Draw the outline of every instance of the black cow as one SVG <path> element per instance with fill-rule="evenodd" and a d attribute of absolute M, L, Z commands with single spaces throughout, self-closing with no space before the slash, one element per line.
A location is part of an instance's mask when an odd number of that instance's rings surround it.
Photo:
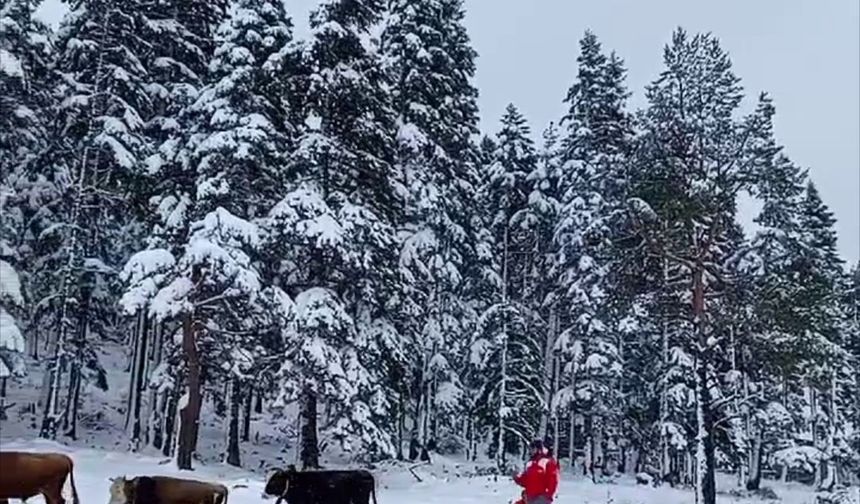
<path fill-rule="evenodd" d="M 265 488 L 266 495 L 279 496 L 275 504 L 280 504 L 282 500 L 286 498 L 287 504 L 369 504 L 371 495 L 373 499 L 373 504 L 377 504 L 375 492 L 375 481 L 373 476 L 370 472 L 363 470 L 354 470 L 296 471 L 295 466 L 289 466 L 287 470 L 276 470 L 270 477 Z"/>

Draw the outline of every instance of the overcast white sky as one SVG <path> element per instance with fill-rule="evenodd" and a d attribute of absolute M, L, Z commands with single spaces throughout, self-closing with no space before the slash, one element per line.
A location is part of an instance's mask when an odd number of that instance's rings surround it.
<path fill-rule="evenodd" d="M 614 50 L 627 62 L 629 87 L 634 93 L 632 106 L 643 105 L 643 87 L 660 72 L 662 49 L 678 25 L 692 32 L 709 31 L 721 38 L 750 97 L 766 90 L 773 96 L 777 110 L 776 133 L 791 159 L 807 168 L 838 220 L 839 246 L 843 257 L 852 264 L 860 260 L 860 2 L 856 0 L 723 0 L 717 1 L 655 0 L 466 0 L 468 28 L 479 57 L 476 84 L 480 91 L 481 116 L 484 129 L 493 132 L 506 104 L 512 101 L 524 112 L 536 133 L 562 114 L 562 99 L 574 76 L 579 39 L 587 28 L 595 31 L 607 50 Z M 305 33 L 307 13 L 317 3 L 313 0 L 284 0 L 301 36 Z M 55 25 L 66 10 L 59 0 L 46 0 L 40 11 L 46 20 Z"/>

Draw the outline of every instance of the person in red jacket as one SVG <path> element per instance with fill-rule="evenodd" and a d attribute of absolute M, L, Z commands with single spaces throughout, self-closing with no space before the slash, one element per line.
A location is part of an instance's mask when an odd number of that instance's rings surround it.
<path fill-rule="evenodd" d="M 531 445 L 531 456 L 524 471 L 520 474 L 515 474 L 513 478 L 518 485 L 524 488 L 522 499 L 516 504 L 550 504 L 554 500 L 559 480 L 559 465 L 545 446 L 542 440 L 534 440 Z"/>

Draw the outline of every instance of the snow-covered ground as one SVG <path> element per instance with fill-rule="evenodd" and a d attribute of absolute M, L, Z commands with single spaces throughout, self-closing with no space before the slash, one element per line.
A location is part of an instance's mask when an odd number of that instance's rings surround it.
<path fill-rule="evenodd" d="M 38 431 L 39 412 L 31 409 L 38 397 L 42 378 L 40 365 L 30 362 L 30 375 L 9 386 L 9 402 L 16 406 L 9 410 L 10 419 L 0 422 L 0 450 L 57 451 L 70 454 L 76 463 L 75 477 L 82 504 L 102 504 L 107 502 L 110 477 L 161 474 L 220 482 L 230 487 L 243 484 L 248 487 L 231 489 L 229 504 L 264 504 L 262 493 L 266 471 L 273 467 L 282 467 L 295 461 L 295 452 L 283 422 L 267 414 L 257 415 L 252 423 L 252 442 L 242 443 L 242 462 L 248 470 L 238 469 L 220 463 L 225 445 L 223 420 L 213 414 L 210 403 L 204 408 L 199 449 L 201 460 L 194 472 L 179 473 L 171 462 L 149 447 L 141 454 L 129 453 L 122 425 L 128 388 L 128 376 L 122 345 L 105 344 L 98 350 L 108 378 L 109 391 L 101 391 L 89 385 L 83 392 L 80 437 L 76 440 L 62 439 L 66 445 L 34 439 Z M 384 504 L 510 504 L 521 492 L 508 478 L 471 477 L 481 465 L 435 456 L 433 466 L 407 466 L 396 464 L 382 464 L 372 470 L 378 479 L 378 503 Z M 693 504 L 694 496 L 690 489 L 654 488 L 637 485 L 630 477 L 597 484 L 576 475 L 564 473 L 556 504 Z M 815 494 L 810 487 L 799 484 L 782 484 L 768 481 L 763 485 L 771 487 L 785 504 L 816 504 Z M 759 498 L 747 498 L 721 493 L 716 501 L 720 504 L 758 504 L 769 502 Z M 321 462 L 328 467 L 350 466 L 349 462 L 327 451 Z M 718 488 L 726 492 L 736 486 L 733 476 L 719 475 Z M 42 498 L 35 498 L 27 504 L 43 504 Z"/>
<path fill-rule="evenodd" d="M 265 476 L 222 465 L 199 466 L 194 472 L 180 472 L 164 459 L 121 452 L 76 448 L 44 441 L 6 440 L 0 446 L 3 450 L 54 451 L 67 453 L 75 460 L 75 477 L 82 504 L 94 504 L 106 502 L 108 498 L 109 478 L 124 475 L 128 476 L 162 474 L 220 482 L 231 488 L 235 485 L 248 487 L 231 489 L 229 504 L 247 504 L 264 502 L 262 495 Z M 380 504 L 508 504 L 519 494 L 517 488 L 507 479 L 488 477 L 457 477 L 459 464 L 443 459 L 431 466 L 412 468 L 421 482 L 406 468 L 382 467 L 375 471 L 378 479 L 378 500 Z M 558 504 L 691 504 L 694 496 L 689 490 L 642 487 L 627 479 L 610 484 L 594 484 L 589 481 L 565 475 L 559 490 Z M 815 494 L 803 486 L 775 485 L 774 490 L 785 504 L 815 504 Z M 774 502 L 722 494 L 718 496 L 718 504 Z M 27 503 L 42 504 L 42 498 L 35 498 Z"/>

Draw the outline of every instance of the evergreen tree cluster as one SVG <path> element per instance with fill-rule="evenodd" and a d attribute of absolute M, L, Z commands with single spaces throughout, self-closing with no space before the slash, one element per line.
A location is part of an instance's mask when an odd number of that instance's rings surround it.
<path fill-rule="evenodd" d="M 562 117 L 536 140 L 527 119 L 511 104 L 496 133 L 479 139 L 475 55 L 465 29 L 463 0 L 323 0 L 311 15 L 309 38 L 295 39 L 291 19 L 281 0 L 78 0 L 56 34 L 33 17 L 38 1 L 10 0 L 0 9 L 0 210 L 0 375 L 5 389 L 26 373 L 44 372 L 37 416 L 43 438 L 78 437 L 80 410 L 91 387 L 108 388 L 99 349 L 109 341 L 127 348 L 129 390 L 123 410 L 129 450 L 156 447 L 189 469 L 198 443 L 201 412 L 212 408 L 223 426 L 225 461 L 240 466 L 241 444 L 251 439 L 251 418 L 260 415 L 292 432 L 304 467 L 319 467 L 321 452 L 336 446 L 364 460 L 430 458 L 436 453 L 492 458 L 500 469 L 524 453 L 531 439 L 545 438 L 566 464 L 596 477 L 601 470 L 652 472 L 664 481 L 694 483 L 699 502 L 715 502 L 715 470 L 734 471 L 740 484 L 756 489 L 767 470 L 829 488 L 856 476 L 860 463 L 860 265 L 847 272 L 837 251 L 835 221 L 809 176 L 784 154 L 773 133 L 774 104 L 764 93 L 750 114 L 740 114 L 744 91 L 716 37 L 677 30 L 664 50 L 662 71 L 645 91 L 647 106 L 635 113 L 628 108 L 624 62 L 586 31 Z M 763 202 L 752 234 L 739 225 L 738 200 L 748 194 Z"/>

